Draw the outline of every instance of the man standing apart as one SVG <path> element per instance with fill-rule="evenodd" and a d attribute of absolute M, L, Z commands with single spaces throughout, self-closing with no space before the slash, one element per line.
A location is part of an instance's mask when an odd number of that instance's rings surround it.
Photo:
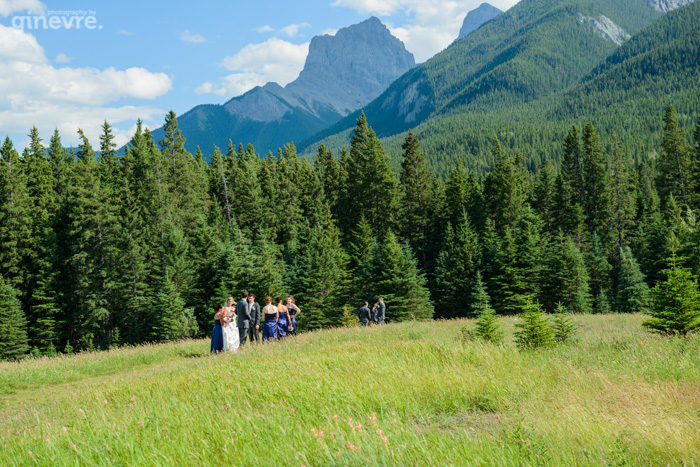
<path fill-rule="evenodd" d="M 358 314 L 358 318 L 361 324 L 368 327 L 371 316 L 371 313 L 367 301 L 365 301 L 363 306 L 359 308 Z"/>
<path fill-rule="evenodd" d="M 239 338 L 241 347 L 245 344 L 250 324 L 250 306 L 248 302 L 248 291 L 243 290 L 241 297 L 243 297 L 236 303 L 237 324 L 239 331 Z"/>
<path fill-rule="evenodd" d="M 373 307 L 373 321 L 377 324 L 384 324 L 385 320 L 385 311 L 386 305 L 385 305 L 383 297 L 379 297 L 377 303 Z"/>
<path fill-rule="evenodd" d="M 258 333 L 260 322 L 260 308 L 259 304 L 255 302 L 255 294 L 249 294 L 248 298 L 248 302 L 250 310 L 250 320 L 248 334 L 251 344 L 253 341 L 258 342 L 259 340 L 259 333 Z"/>

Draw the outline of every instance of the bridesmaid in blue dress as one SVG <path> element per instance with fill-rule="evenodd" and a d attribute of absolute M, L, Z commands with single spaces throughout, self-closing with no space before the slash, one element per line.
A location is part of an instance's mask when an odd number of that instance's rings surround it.
<path fill-rule="evenodd" d="M 265 342 L 270 339 L 277 339 L 278 337 L 277 323 L 279 315 L 277 307 L 271 304 L 272 298 L 268 296 L 264 300 L 266 304 L 262 311 L 263 319 L 263 335 L 262 340 Z"/>
<path fill-rule="evenodd" d="M 291 318 L 291 324 L 289 327 L 291 334 L 296 336 L 297 332 L 297 323 L 296 318 L 300 312 L 300 310 L 294 302 L 294 298 L 290 294 L 286 300 L 288 312 Z"/>
<path fill-rule="evenodd" d="M 289 325 L 291 322 L 291 318 L 289 314 L 288 308 L 283 304 L 283 300 L 281 296 L 276 297 L 277 307 L 279 313 L 277 325 L 277 329 L 279 338 L 284 338 L 289 331 Z"/>
<path fill-rule="evenodd" d="M 221 322 L 223 318 L 224 310 L 224 306 L 219 304 L 216 308 L 217 311 L 214 317 L 214 326 L 212 334 L 211 347 L 211 353 L 217 353 L 223 351 L 223 334 Z"/>

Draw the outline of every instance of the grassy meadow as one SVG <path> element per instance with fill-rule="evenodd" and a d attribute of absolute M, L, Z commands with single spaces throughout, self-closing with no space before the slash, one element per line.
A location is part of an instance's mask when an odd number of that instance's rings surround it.
<path fill-rule="evenodd" d="M 700 465 L 700 338 L 662 338 L 645 332 L 640 315 L 574 316 L 580 328 L 575 343 L 540 351 L 520 351 L 511 343 L 515 318 L 501 318 L 508 342 L 501 346 L 457 340 L 465 321 L 407 323 L 368 328 L 347 328 L 306 333 L 286 341 L 263 346 L 248 346 L 237 353 L 210 356 L 208 339 L 0 364 L 0 465 L 161 465 L 308 466 L 547 465 L 585 466 Z"/>

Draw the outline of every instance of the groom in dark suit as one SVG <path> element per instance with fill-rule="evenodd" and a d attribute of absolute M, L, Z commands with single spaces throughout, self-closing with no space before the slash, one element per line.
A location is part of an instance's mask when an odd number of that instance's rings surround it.
<path fill-rule="evenodd" d="M 248 291 L 242 291 L 241 299 L 236 303 L 237 324 L 239 331 L 239 338 L 241 346 L 245 344 L 248 333 L 251 315 L 250 314 L 250 306 L 248 302 Z"/>

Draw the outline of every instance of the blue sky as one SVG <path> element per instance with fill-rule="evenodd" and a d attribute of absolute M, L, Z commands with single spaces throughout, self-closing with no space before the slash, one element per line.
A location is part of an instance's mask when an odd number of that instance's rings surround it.
<path fill-rule="evenodd" d="M 362 0 L 232 1 L 204 0 L 183 4 L 170 1 L 20 0 L 0 0 L 0 137 L 10 136 L 16 146 L 24 147 L 30 127 L 35 124 L 46 141 L 57 127 L 66 145 L 76 144 L 78 127 L 83 128 L 93 144 L 98 145 L 99 127 L 105 119 L 114 126 L 118 144 L 126 143 L 133 131 L 136 118 L 142 118 L 151 129 L 161 126 L 165 113 L 172 108 L 179 115 L 200 103 L 221 103 L 267 81 L 275 81 L 283 85 L 293 80 L 302 69 L 310 40 L 314 35 L 333 34 L 340 28 L 357 23 L 373 15 L 379 17 L 421 63 L 454 41 L 466 13 L 480 4 L 482 0 Z M 505 10 L 519 0 L 492 0 L 491 4 Z"/>

